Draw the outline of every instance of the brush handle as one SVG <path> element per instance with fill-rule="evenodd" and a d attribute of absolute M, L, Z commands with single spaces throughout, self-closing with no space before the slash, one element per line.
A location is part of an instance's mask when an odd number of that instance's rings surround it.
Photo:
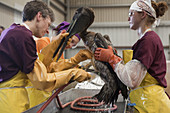
<path fill-rule="evenodd" d="M 62 47 L 59 47 L 56 49 L 61 48 L 58 55 L 56 62 L 59 60 L 62 55 L 63 52 L 66 46 L 69 39 L 70 38 L 74 35 L 68 35 L 70 36 L 66 37 L 65 41 L 63 43 L 62 45 L 61 43 Z M 58 51 L 57 50 L 57 52 L 58 52 Z"/>
<path fill-rule="evenodd" d="M 58 52 L 64 42 L 65 38 L 63 38 L 60 43 L 58 47 L 55 52 L 54 51 L 53 58 L 54 58 Z"/>

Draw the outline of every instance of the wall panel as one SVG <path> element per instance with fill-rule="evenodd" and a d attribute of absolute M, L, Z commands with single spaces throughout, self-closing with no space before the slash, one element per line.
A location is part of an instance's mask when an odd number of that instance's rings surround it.
<path fill-rule="evenodd" d="M 14 21 L 14 11 L 11 9 L 1 4 L 0 5 L 0 16 L 1 14 L 0 19 L 0 25 L 5 26 L 3 27 L 8 28 Z"/>
<path fill-rule="evenodd" d="M 113 45 L 117 48 L 119 53 L 122 54 L 121 51 L 124 49 L 130 49 L 133 44 L 138 40 L 137 31 L 130 30 L 128 22 L 128 12 L 130 5 L 134 0 L 83 0 L 70 0 L 70 4 L 71 4 L 70 8 L 71 15 L 70 20 L 71 20 L 73 15 L 74 15 L 76 9 L 81 6 L 88 6 L 93 8 L 95 13 L 95 19 L 94 23 L 90 26 L 89 30 L 93 30 L 92 31 L 101 33 L 102 35 L 106 34 L 109 35 L 113 43 Z M 160 26 L 155 29 L 154 29 L 158 34 L 161 38 L 163 43 L 166 57 L 168 60 L 168 56 L 170 56 L 168 53 L 169 38 L 170 30 L 170 10 L 169 10 L 165 13 L 164 17 L 160 18 L 161 20 Z M 81 41 L 78 45 L 79 49 L 83 47 L 83 43 Z M 170 7 L 170 0 L 164 0 L 168 3 L 169 9 Z M 72 50 L 75 51 L 77 50 Z"/>
<path fill-rule="evenodd" d="M 135 0 L 71 0 L 71 5 L 74 5 L 72 6 L 77 5 L 75 6 L 82 5 L 108 5 L 109 4 L 110 5 L 111 4 L 115 5 L 113 4 L 129 4 L 133 2 Z"/>

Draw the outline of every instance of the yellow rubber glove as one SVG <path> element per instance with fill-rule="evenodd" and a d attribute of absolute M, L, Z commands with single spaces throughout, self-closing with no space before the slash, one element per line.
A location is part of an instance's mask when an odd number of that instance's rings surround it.
<path fill-rule="evenodd" d="M 91 78 L 91 75 L 89 74 L 85 71 L 81 69 L 71 69 L 63 71 L 51 73 L 47 73 L 46 67 L 45 66 L 41 61 L 37 59 L 35 62 L 33 71 L 28 74 L 27 75 L 34 87 L 38 89 L 48 91 L 52 91 L 66 84 L 71 80 L 76 80 L 74 81 L 81 82 L 87 80 Z"/>
<path fill-rule="evenodd" d="M 90 51 L 86 49 L 82 49 L 84 50 L 80 50 L 75 56 L 70 58 L 71 59 L 61 59 L 57 62 L 52 62 L 48 68 L 48 72 L 57 72 L 65 70 L 72 68 L 74 68 L 76 65 L 85 60 L 93 58 L 92 57 L 92 55 Z"/>
<path fill-rule="evenodd" d="M 48 67 L 53 60 L 52 57 L 53 59 L 53 55 L 56 50 L 58 47 L 61 41 L 64 37 L 68 36 L 69 33 L 62 33 L 64 32 L 61 33 L 57 36 L 59 37 L 55 39 L 57 40 L 55 40 L 49 44 L 49 45 L 42 49 L 41 53 L 39 54 L 43 54 L 43 62 L 46 67 Z"/>
<path fill-rule="evenodd" d="M 85 49 L 81 50 L 75 55 L 75 56 L 70 58 L 71 62 L 75 64 L 77 64 L 85 60 L 90 59 L 92 58 L 92 54 L 89 50 Z"/>

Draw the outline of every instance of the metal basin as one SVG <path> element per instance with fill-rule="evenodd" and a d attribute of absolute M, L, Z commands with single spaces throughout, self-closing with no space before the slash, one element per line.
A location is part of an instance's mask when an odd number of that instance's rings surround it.
<path fill-rule="evenodd" d="M 75 100 L 77 98 L 85 96 L 93 96 L 99 92 L 101 90 L 97 89 L 77 89 L 71 88 L 73 89 L 70 89 L 64 92 L 59 94 L 59 97 L 62 104 L 64 104 L 71 101 Z M 50 104 L 46 107 L 42 113 L 111 113 L 107 111 L 108 112 L 90 112 L 78 111 L 70 109 L 70 106 L 65 107 L 67 108 L 61 109 L 56 106 L 58 106 L 56 100 L 57 99 L 53 99 Z M 125 102 L 123 100 L 121 95 L 120 95 L 117 104 L 116 102 L 117 108 L 117 110 L 112 113 L 123 113 L 124 111 L 125 106 Z M 36 113 L 41 107 L 41 106 L 46 102 L 42 103 L 22 113 Z"/>

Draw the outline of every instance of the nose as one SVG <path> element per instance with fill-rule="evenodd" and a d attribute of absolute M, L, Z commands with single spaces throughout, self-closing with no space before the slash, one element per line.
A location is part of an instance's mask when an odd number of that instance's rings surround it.
<path fill-rule="evenodd" d="M 49 30 L 47 29 L 46 33 L 49 34 Z"/>
<path fill-rule="evenodd" d="M 128 17 L 128 21 L 130 21 L 130 17 Z"/>
<path fill-rule="evenodd" d="M 69 46 L 71 49 L 73 46 L 73 44 L 71 42 Z"/>

